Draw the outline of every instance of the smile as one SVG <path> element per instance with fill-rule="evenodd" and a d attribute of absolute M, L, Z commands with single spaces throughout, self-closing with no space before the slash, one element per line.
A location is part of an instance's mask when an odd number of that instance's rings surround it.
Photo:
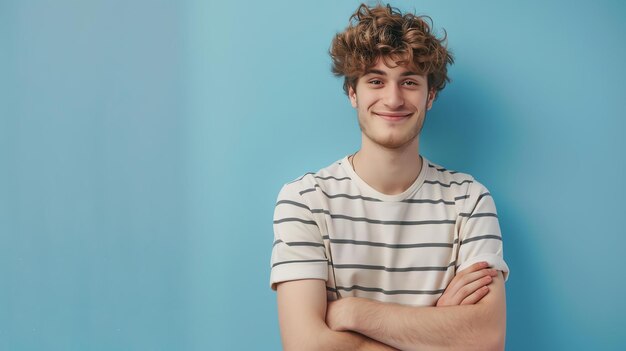
<path fill-rule="evenodd" d="M 373 114 L 378 116 L 386 120 L 391 121 L 400 121 L 408 118 L 413 114 L 411 113 L 378 113 L 374 112 Z"/>

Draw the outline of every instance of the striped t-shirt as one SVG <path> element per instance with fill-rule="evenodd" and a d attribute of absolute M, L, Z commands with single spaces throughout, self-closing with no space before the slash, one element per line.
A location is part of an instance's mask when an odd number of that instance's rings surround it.
<path fill-rule="evenodd" d="M 333 300 L 341 297 L 354 296 L 415 306 L 433 306 L 456 273 L 479 261 L 488 261 L 493 268 L 502 271 L 507 279 L 509 270 L 503 258 L 502 240 L 494 201 L 487 189 L 470 175 L 447 170 L 423 158 L 422 169 L 418 177 L 405 192 L 395 195 L 387 195 L 374 190 L 354 172 L 346 157 L 315 173 L 308 173 L 294 181 L 283 186 L 278 196 L 274 216 L 274 240 L 272 254 L 270 283 L 273 290 L 279 282 L 303 279 L 321 279 L 326 281 L 328 299 Z"/>

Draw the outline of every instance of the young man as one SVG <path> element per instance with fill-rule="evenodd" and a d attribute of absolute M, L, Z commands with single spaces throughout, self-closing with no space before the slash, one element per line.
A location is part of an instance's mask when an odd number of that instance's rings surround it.
<path fill-rule="evenodd" d="M 446 170 L 419 155 L 419 136 L 427 111 L 448 80 L 447 65 L 454 62 L 443 41 L 433 35 L 428 24 L 421 18 L 387 6 L 368 7 L 362 4 L 352 17 L 347 29 L 335 37 L 331 49 L 334 74 L 345 77 L 344 89 L 357 112 L 363 143 L 358 151 L 315 173 L 308 173 L 283 187 L 276 203 L 274 219 L 275 238 L 272 255 L 271 287 L 277 291 L 280 328 L 284 350 L 503 350 L 505 337 L 505 297 L 504 282 L 509 272 L 502 255 L 502 241 L 494 202 L 486 188 L 469 175 Z"/>

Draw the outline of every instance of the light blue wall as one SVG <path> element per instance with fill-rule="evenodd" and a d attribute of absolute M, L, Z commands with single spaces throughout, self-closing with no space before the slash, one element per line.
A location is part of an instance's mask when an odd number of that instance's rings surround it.
<path fill-rule="evenodd" d="M 273 205 L 280 185 L 307 171 L 314 171 L 359 148 L 359 135 L 355 114 L 341 90 L 341 81 L 331 76 L 327 51 L 334 32 L 342 30 L 359 1 L 287 1 L 62 1 L 0 1 L 0 350 L 274 350 L 280 347 L 274 294 L 268 287 Z M 511 277 L 507 284 L 508 314 L 507 350 L 625 350 L 623 326 L 626 321 L 625 285 L 619 257 L 625 231 L 619 220 L 624 212 L 626 85 L 626 5 L 620 1 L 492 1 L 396 1 L 394 6 L 431 15 L 437 28 L 446 28 L 457 63 L 450 69 L 453 81 L 439 97 L 423 132 L 422 153 L 439 164 L 473 174 L 492 191 L 498 206 Z"/>

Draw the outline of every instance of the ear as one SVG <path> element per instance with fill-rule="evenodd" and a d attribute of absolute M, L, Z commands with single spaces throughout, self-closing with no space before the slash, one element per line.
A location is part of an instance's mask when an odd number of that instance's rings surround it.
<path fill-rule="evenodd" d="M 427 102 L 427 110 L 430 110 L 436 97 L 436 93 L 434 89 L 430 89 L 432 90 L 429 90 Z"/>
<path fill-rule="evenodd" d="M 348 92 L 348 96 L 350 100 L 352 107 L 356 109 L 357 107 L 357 99 L 355 90 L 351 87 L 349 87 Z"/>

